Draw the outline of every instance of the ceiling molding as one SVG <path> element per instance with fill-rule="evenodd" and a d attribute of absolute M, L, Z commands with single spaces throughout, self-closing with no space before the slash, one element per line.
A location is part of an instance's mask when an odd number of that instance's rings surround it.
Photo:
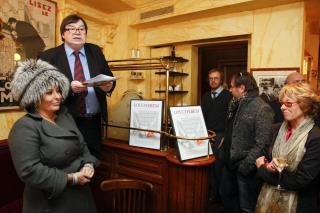
<path fill-rule="evenodd" d="M 87 6 L 103 12 L 108 14 L 132 10 L 134 9 L 132 1 L 124 0 L 93 0 L 95 1 L 89 0 L 78 0 L 76 1 Z"/>

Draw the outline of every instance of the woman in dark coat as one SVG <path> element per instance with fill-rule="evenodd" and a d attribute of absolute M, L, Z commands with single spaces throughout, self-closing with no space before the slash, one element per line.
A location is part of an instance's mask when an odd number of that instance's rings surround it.
<path fill-rule="evenodd" d="M 318 190 L 320 166 L 320 130 L 315 124 L 313 119 L 318 113 L 320 99 L 307 83 L 301 83 L 287 85 L 281 89 L 279 98 L 282 105 L 281 107 L 284 117 L 284 122 L 278 127 L 274 137 L 272 149 L 267 157 L 263 156 L 256 160 L 256 165 L 258 169 L 257 175 L 265 182 L 261 190 L 258 200 L 256 211 L 258 213 L 284 212 L 287 213 L 314 213 L 318 212 Z M 279 177 L 280 172 L 283 168 L 280 161 L 280 157 L 285 159 L 288 162 L 283 164 L 285 168 Z"/>
<path fill-rule="evenodd" d="M 9 147 L 17 173 L 25 184 L 23 200 L 23 213 L 41 213 L 45 212 L 64 213 L 80 212 L 83 213 L 95 213 L 96 209 L 88 183 L 89 183 L 94 173 L 94 167 L 98 163 L 97 159 L 90 154 L 83 138 L 70 114 L 67 113 L 66 108 L 60 106 L 63 99 L 68 95 L 69 89 L 69 80 L 54 67 L 46 62 L 30 60 L 22 63 L 17 69 L 12 84 L 12 92 L 15 99 L 19 101 L 20 106 L 26 110 L 27 114 L 18 120 L 14 125 L 9 136 Z"/>

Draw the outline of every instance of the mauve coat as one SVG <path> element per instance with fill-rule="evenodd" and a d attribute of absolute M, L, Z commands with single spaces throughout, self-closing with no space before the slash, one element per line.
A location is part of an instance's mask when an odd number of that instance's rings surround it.
<path fill-rule="evenodd" d="M 56 121 L 56 125 L 40 117 L 38 113 L 28 113 L 14 124 L 9 136 L 9 147 L 16 170 L 19 176 L 25 184 L 23 199 L 23 213 L 42 213 L 46 212 L 63 213 L 81 212 L 82 213 L 95 213 L 96 209 L 89 185 L 81 186 L 73 186 L 67 185 L 67 174 L 77 172 L 86 163 L 98 164 L 98 160 L 89 153 L 87 146 L 72 117 L 67 112 L 65 108 L 62 108 L 57 117 Z"/>

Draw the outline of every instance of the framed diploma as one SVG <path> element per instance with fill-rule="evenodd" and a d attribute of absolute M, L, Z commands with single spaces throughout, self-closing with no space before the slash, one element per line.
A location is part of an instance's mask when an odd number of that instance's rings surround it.
<path fill-rule="evenodd" d="M 152 130 L 161 131 L 162 118 L 163 106 L 163 101 L 134 100 L 131 100 L 130 115 L 130 127 L 145 129 Z M 160 134 L 152 132 L 135 130 L 130 130 L 129 145 L 134 146 L 153 149 L 160 149 Z"/>
<path fill-rule="evenodd" d="M 204 120 L 201 108 L 200 106 L 181 106 L 179 107 L 170 107 L 170 114 L 176 136 L 188 138 L 195 138 L 208 137 L 208 132 Z M 204 140 L 193 140 L 177 139 L 177 148 L 179 155 L 181 161 L 206 156 L 212 153 L 211 147 L 208 139 Z"/>

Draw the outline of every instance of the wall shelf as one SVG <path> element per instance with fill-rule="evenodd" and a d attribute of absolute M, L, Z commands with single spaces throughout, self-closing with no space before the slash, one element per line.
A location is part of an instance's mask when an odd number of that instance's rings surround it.
<path fill-rule="evenodd" d="M 179 91 L 170 91 L 169 89 L 169 94 L 176 94 L 174 93 L 179 94 L 188 93 L 188 91 L 181 91 L 183 90 Z M 155 90 L 156 93 L 166 93 L 166 90 Z"/>
<path fill-rule="evenodd" d="M 188 60 L 181 57 L 176 57 L 175 54 L 174 47 L 171 56 L 166 56 L 158 58 L 136 58 L 117 60 L 112 60 L 108 61 L 109 66 L 112 71 L 116 71 L 135 72 L 134 70 L 144 70 L 155 71 L 155 74 L 159 75 L 159 77 L 165 76 L 165 88 L 161 88 L 161 85 L 159 85 L 159 89 L 153 92 L 160 94 L 165 94 L 165 107 L 164 114 L 165 122 L 165 131 L 169 130 L 168 129 L 169 117 L 167 112 L 169 107 L 169 94 L 171 99 L 173 94 L 180 94 L 181 96 L 188 93 L 188 91 L 183 91 L 182 78 L 189 75 L 189 74 L 176 70 L 178 66 L 176 65 L 181 65 L 186 62 L 188 62 Z M 169 91 L 169 77 L 180 77 L 179 84 L 182 90 L 174 91 Z M 129 76 L 129 80 L 142 80 L 145 78 L 130 78 Z M 167 143 L 164 147 L 168 147 Z"/>
<path fill-rule="evenodd" d="M 187 76 L 190 74 L 187 73 L 175 71 L 169 71 L 169 75 L 172 76 Z M 166 75 L 166 71 L 157 71 L 159 72 L 155 72 L 155 74 L 162 75 Z"/>
<path fill-rule="evenodd" d="M 129 79 L 132 80 L 144 80 L 146 78 L 142 77 L 131 77 L 130 75 Z"/>

